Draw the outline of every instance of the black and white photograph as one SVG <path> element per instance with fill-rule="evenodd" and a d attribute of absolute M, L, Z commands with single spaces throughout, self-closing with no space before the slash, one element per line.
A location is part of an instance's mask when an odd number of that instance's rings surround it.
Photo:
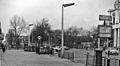
<path fill-rule="evenodd" d="M 0 66 L 120 66 L 120 0 L 0 0 Z"/>

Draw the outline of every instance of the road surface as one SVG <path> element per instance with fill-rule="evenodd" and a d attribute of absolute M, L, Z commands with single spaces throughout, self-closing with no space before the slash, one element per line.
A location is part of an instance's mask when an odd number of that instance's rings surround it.
<path fill-rule="evenodd" d="M 84 64 L 70 62 L 69 60 L 65 59 L 58 58 L 57 56 L 42 55 L 39 55 L 34 52 L 25 52 L 22 50 L 8 50 L 3 54 L 0 49 L 0 66 L 84 66 Z"/>

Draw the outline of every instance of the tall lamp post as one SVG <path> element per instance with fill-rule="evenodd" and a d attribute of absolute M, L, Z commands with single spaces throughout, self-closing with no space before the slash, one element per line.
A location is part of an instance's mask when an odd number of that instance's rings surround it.
<path fill-rule="evenodd" d="M 33 26 L 33 24 L 29 24 L 28 27 L 28 45 L 30 45 L 30 26 Z"/>
<path fill-rule="evenodd" d="M 61 52 L 63 57 L 64 47 L 64 7 L 68 7 L 74 5 L 74 3 L 69 3 L 67 4 L 63 4 L 62 7 L 62 21 L 61 26 L 62 36 L 61 34 L 62 38 L 61 36 L 62 42 L 61 40 L 62 46 L 61 44 L 62 48 L 62 51 Z"/>

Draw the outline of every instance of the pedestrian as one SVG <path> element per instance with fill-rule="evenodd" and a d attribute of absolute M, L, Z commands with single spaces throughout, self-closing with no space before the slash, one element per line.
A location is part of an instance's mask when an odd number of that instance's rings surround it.
<path fill-rule="evenodd" d="M 51 46 L 50 51 L 50 56 L 54 55 L 53 54 L 53 48 Z"/>
<path fill-rule="evenodd" d="M 47 50 L 47 54 L 49 54 L 49 48 L 51 47 L 47 46 L 46 48 Z"/>
<path fill-rule="evenodd" d="M 4 54 L 6 50 L 5 48 L 5 45 L 3 44 L 1 44 L 1 47 Z"/>
<path fill-rule="evenodd" d="M 52 56 L 54 56 L 54 48 L 52 48 Z"/>

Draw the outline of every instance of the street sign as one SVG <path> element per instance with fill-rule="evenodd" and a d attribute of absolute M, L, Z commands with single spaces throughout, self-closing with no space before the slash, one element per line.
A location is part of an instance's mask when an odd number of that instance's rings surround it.
<path fill-rule="evenodd" d="M 105 38 L 110 37 L 111 37 L 111 34 L 98 34 L 99 37 L 107 37 Z"/>
<path fill-rule="evenodd" d="M 112 17 L 109 15 L 99 15 L 99 20 L 102 21 L 112 21 Z"/>
<path fill-rule="evenodd" d="M 112 27 L 110 26 L 98 25 L 98 36 L 101 37 L 111 37 L 112 29 Z"/>
<path fill-rule="evenodd" d="M 100 33 L 111 33 L 111 27 L 106 27 L 102 26 L 104 27 L 100 27 L 99 30 Z"/>
<path fill-rule="evenodd" d="M 41 38 L 41 36 L 36 37 L 40 40 Z"/>

